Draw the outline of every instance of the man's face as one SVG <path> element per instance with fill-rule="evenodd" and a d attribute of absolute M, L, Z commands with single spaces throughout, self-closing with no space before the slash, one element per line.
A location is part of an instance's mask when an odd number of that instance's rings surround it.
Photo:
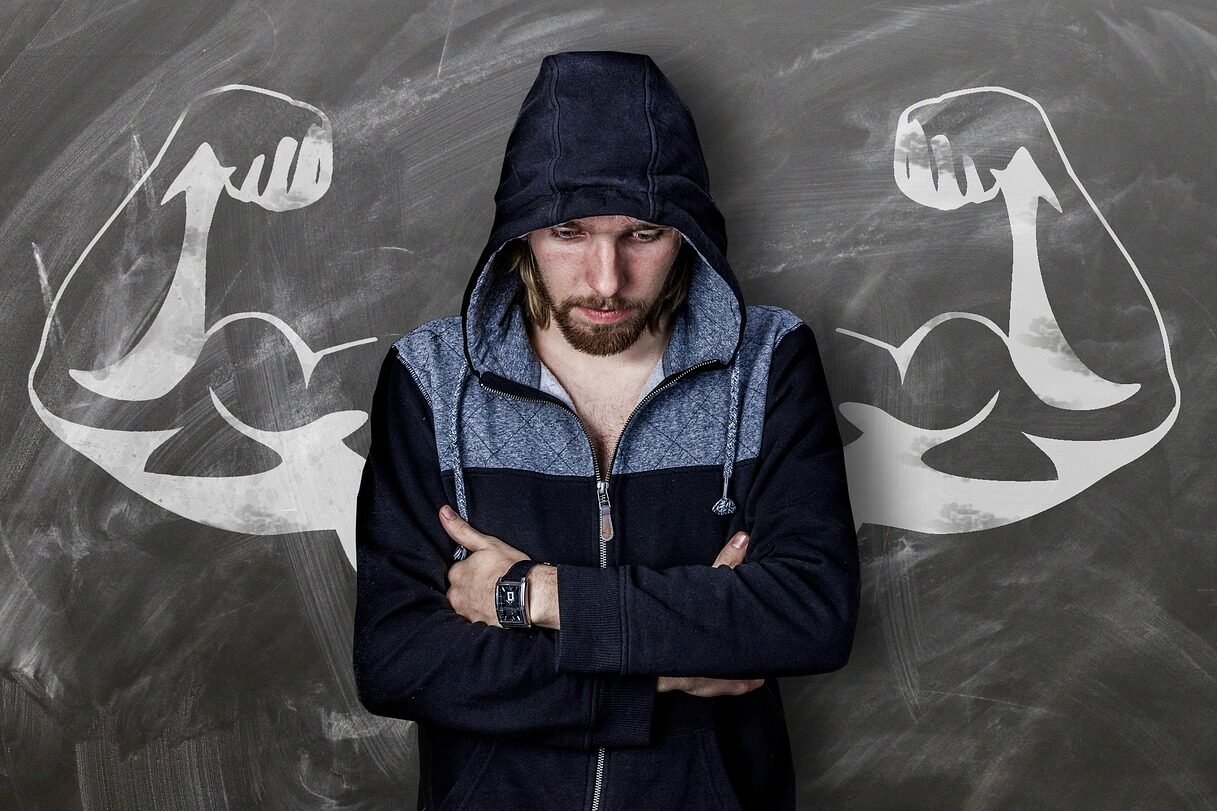
<path fill-rule="evenodd" d="M 587 354 L 604 356 L 619 353 L 632 346 L 641 334 L 649 317 L 658 308 L 666 280 L 683 241 L 678 231 L 618 214 L 581 218 L 531 232 L 526 236 L 537 262 L 538 290 L 561 334 L 572 347 Z"/>

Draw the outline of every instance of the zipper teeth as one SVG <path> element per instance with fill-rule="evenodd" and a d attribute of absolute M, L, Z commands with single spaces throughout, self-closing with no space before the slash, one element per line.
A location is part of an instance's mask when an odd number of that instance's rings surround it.
<path fill-rule="evenodd" d="M 620 442 L 620 437 L 624 435 L 625 429 L 641 407 L 660 391 L 667 388 L 691 372 L 698 369 L 719 362 L 714 360 L 707 360 L 689 367 L 675 375 L 672 379 L 654 388 L 638 402 L 627 418 L 623 426 L 621 434 L 614 446 L 609 462 L 609 468 L 610 476 Z"/>
<path fill-rule="evenodd" d="M 599 803 L 602 787 L 602 781 L 604 768 L 605 754 L 605 747 L 599 747 L 597 755 L 597 760 L 595 784 L 594 783 L 591 811 L 598 811 Z"/>
<path fill-rule="evenodd" d="M 562 402 L 513 394 L 487 385 L 478 377 L 479 386 L 516 400 L 549 403 L 558 406 L 572 414 L 580 426 L 591 451 L 594 473 L 597 484 L 597 504 L 599 509 L 603 501 L 607 503 L 608 499 L 607 491 L 608 477 L 602 480 L 595 446 L 582 420 L 574 410 Z M 635 415 L 646 403 L 661 391 L 669 387 L 688 374 L 700 368 L 722 362 L 715 360 L 707 360 L 684 369 L 669 380 L 654 388 L 638 402 L 627 418 L 615 443 L 608 465 L 608 475 L 611 476 L 621 438 Z M 605 747 L 599 747 L 597 751 L 596 771 L 591 806 L 591 811 L 598 811 L 602 788 L 606 751 Z M 598 529 L 600 568 L 607 568 L 607 542 Z"/>

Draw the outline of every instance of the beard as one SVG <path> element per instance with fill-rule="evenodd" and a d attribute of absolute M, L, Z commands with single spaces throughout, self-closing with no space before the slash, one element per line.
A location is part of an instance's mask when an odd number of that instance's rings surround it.
<path fill-rule="evenodd" d="M 626 350 L 638 340 L 651 316 L 660 306 L 662 294 L 651 301 L 627 299 L 620 297 L 603 298 L 599 297 L 568 298 L 560 304 L 556 303 L 541 278 L 541 273 L 536 273 L 535 280 L 539 295 L 547 307 L 551 317 L 568 343 L 576 350 L 593 356 L 606 356 L 616 354 Z M 602 310 L 614 310 L 629 309 L 628 314 L 620 321 L 610 324 L 589 324 L 578 321 L 571 315 L 576 306 Z"/>

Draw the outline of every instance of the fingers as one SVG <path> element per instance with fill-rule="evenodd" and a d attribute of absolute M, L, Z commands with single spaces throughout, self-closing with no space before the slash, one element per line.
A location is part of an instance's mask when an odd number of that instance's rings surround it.
<path fill-rule="evenodd" d="M 272 163 L 265 196 L 273 195 L 277 198 L 286 197 L 288 189 L 288 175 L 298 147 L 299 143 L 296 139 L 289 136 L 283 136 L 279 142 Z"/>
<path fill-rule="evenodd" d="M 451 538 L 461 545 L 472 551 L 486 548 L 489 544 L 489 537 L 475 529 L 445 503 L 439 512 L 441 525 Z"/>
<path fill-rule="evenodd" d="M 903 192 L 913 200 L 920 202 L 922 198 L 930 196 L 934 188 L 929 162 L 930 155 L 925 133 L 917 118 L 909 119 L 905 116 L 901 121 L 897 129 L 894 154 L 895 179 Z"/>
<path fill-rule="evenodd" d="M 291 182 L 290 195 L 293 199 L 312 202 L 321 197 L 328 189 L 331 182 L 333 166 L 333 151 L 332 138 L 327 121 L 326 126 L 311 125 L 301 145 L 297 159 L 296 169 Z"/>
<path fill-rule="evenodd" d="M 938 181 L 937 186 L 940 193 L 962 196 L 955 171 L 953 150 L 948 138 L 942 134 L 937 134 L 930 139 L 930 145 L 934 160 Z"/>
<path fill-rule="evenodd" d="M 658 682 L 658 692 L 678 690 L 700 697 L 713 697 L 727 695 L 742 695 L 763 686 L 765 681 L 763 678 L 753 679 L 727 679 L 711 677 L 670 677 L 660 676 Z"/>
<path fill-rule="evenodd" d="M 965 179 L 964 184 L 964 196 L 974 201 L 979 201 L 985 194 L 989 194 L 989 191 L 985 190 L 972 157 L 965 154 L 962 159 L 964 170 Z M 997 188 L 995 183 L 994 190 Z"/>
<path fill-rule="evenodd" d="M 671 691 L 684 690 L 686 679 L 679 677 L 659 676 L 657 679 L 657 692 L 667 692 Z"/>
<path fill-rule="evenodd" d="M 327 123 L 323 126 L 311 125 L 302 141 L 286 135 L 279 140 L 266 173 L 267 157 L 261 153 L 252 159 L 240 187 L 227 183 L 228 192 L 234 199 L 256 204 L 271 211 L 286 211 L 307 206 L 321 198 L 330 186 L 333 168 L 333 152 L 332 137 Z"/>
<path fill-rule="evenodd" d="M 741 530 L 734 534 L 730 540 L 719 553 L 712 565 L 716 567 L 725 565 L 732 569 L 744 561 L 749 537 L 745 531 Z"/>
<path fill-rule="evenodd" d="M 705 695 L 709 696 L 722 695 L 742 695 L 758 688 L 764 684 L 764 679 L 707 679 L 708 684 L 704 685 Z"/>
<path fill-rule="evenodd" d="M 730 695 L 742 695 L 752 691 L 764 685 L 765 679 L 733 679 L 731 680 L 726 680 L 722 686 L 723 694 Z"/>
<path fill-rule="evenodd" d="M 236 199 L 246 202 L 251 202 L 256 199 L 259 192 L 258 187 L 261 179 L 261 175 L 265 161 L 265 155 L 259 154 L 251 161 L 249 169 L 239 190 L 234 191 L 230 190 L 230 194 Z"/>

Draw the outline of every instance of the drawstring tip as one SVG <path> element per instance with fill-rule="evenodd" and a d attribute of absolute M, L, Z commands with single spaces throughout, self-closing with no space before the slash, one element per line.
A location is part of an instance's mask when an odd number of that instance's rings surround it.
<path fill-rule="evenodd" d="M 458 545 L 453 554 L 453 560 L 457 561 L 464 560 L 469 555 L 469 551 L 465 546 Z"/>
<path fill-rule="evenodd" d="M 715 514 L 722 516 L 734 513 L 736 509 L 735 503 L 728 497 L 721 498 L 713 505 L 712 510 Z"/>

